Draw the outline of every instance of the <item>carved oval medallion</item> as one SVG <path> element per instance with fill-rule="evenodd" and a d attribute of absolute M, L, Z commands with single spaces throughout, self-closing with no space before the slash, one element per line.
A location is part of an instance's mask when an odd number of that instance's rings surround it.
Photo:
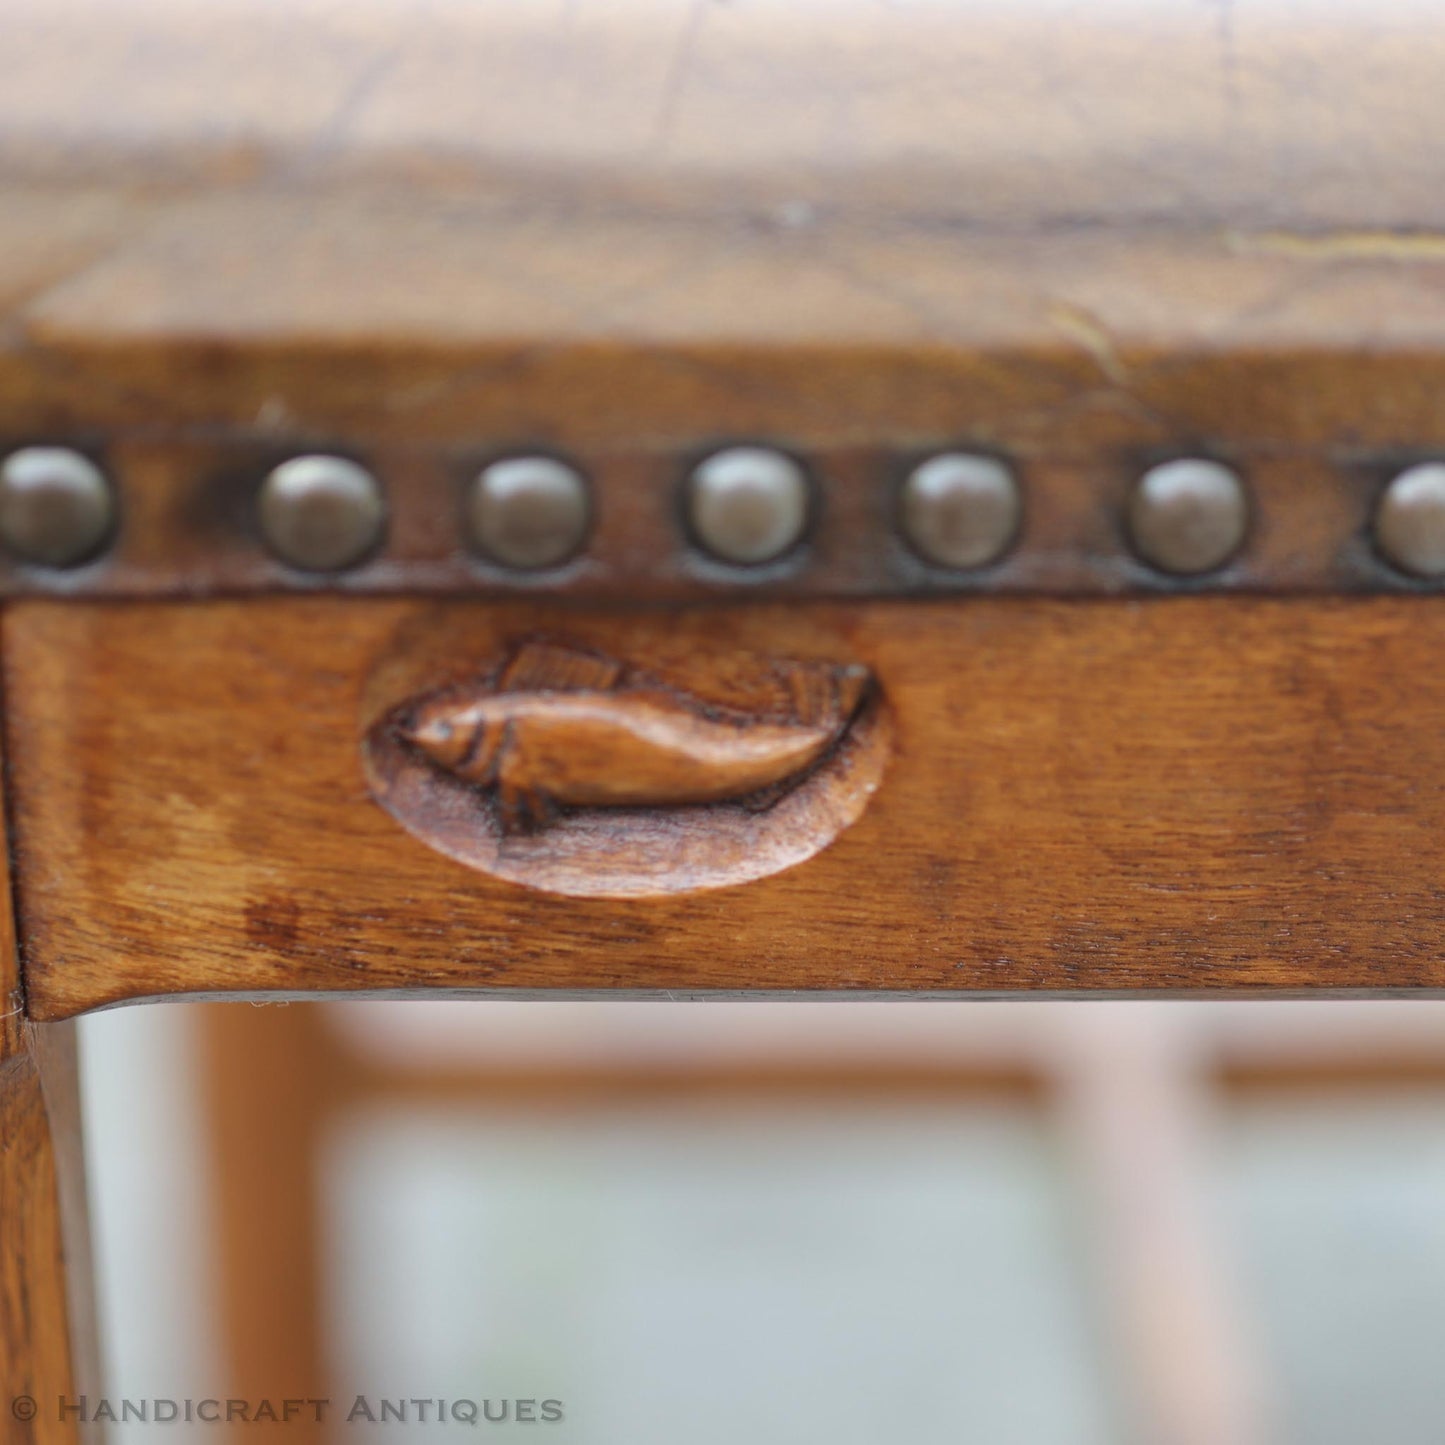
<path fill-rule="evenodd" d="M 366 733 L 363 753 L 375 798 L 413 835 L 457 860 L 518 883 L 580 896 L 633 896 L 721 887 L 773 874 L 815 854 L 858 817 L 878 783 L 888 751 L 884 703 L 867 669 L 853 663 L 731 655 L 646 666 L 612 657 L 567 638 L 526 638 L 474 675 L 411 694 L 382 712 Z"/>

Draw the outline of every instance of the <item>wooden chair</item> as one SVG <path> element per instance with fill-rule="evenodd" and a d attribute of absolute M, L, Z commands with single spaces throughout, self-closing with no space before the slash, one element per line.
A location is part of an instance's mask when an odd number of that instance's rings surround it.
<path fill-rule="evenodd" d="M 385 0 L 342 16 L 311 0 L 270 11 L 20 3 L 9 23 L 0 125 L 0 625 L 10 899 L 0 965 L 0 1396 L 48 1399 L 87 1377 L 84 1237 L 67 1021 L 90 1009 L 162 997 L 420 993 L 935 996 L 1398 994 L 1439 989 L 1445 690 L 1438 588 L 1445 571 L 1445 360 L 1438 18 L 1329 6 L 1244 20 L 1226 7 L 1059 22 L 1051 7 L 682 6 L 414 9 Z M 5 1422 L 18 1442 L 75 1439 L 74 1425 L 42 1415 Z"/>

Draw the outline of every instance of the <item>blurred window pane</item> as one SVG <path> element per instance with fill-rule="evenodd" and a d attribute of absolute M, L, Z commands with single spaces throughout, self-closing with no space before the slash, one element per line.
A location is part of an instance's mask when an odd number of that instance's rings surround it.
<path fill-rule="evenodd" d="M 1239 1273 L 1255 1323 L 1254 1334 L 1268 1349 L 1288 1445 L 1359 1445 L 1363 1441 L 1388 1441 L 1392 1445 L 1440 1445 L 1445 1417 L 1445 1372 L 1440 1369 L 1440 1341 L 1445 1338 L 1445 1091 L 1414 1094 L 1321 1093 L 1296 1100 L 1241 1105 L 1227 1114 L 1221 1140 L 1220 1199 L 1241 1258 Z"/>
<path fill-rule="evenodd" d="M 1017 1106 L 882 1110 L 850 1102 L 833 1110 L 642 1109 L 514 1119 L 364 1113 L 338 1135 L 329 1163 L 330 1270 L 342 1379 L 434 1383 L 436 1394 L 562 1397 L 569 1417 L 548 1439 L 657 1445 L 828 1440 L 834 1445 L 979 1440 L 995 1445 L 1091 1445 L 1115 1439 L 1105 1419 L 1051 1137 L 1037 1115 Z"/>

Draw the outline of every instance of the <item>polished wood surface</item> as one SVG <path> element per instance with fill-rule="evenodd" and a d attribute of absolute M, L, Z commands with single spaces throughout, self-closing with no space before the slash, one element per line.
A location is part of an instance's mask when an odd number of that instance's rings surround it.
<path fill-rule="evenodd" d="M 1421 7 L 1307 4 L 1230 21 L 1227 5 L 1143 17 L 1131 4 L 1060 13 L 1056 4 L 671 4 L 413 7 L 379 0 L 338 13 L 316 0 L 252 15 L 246 7 L 24 2 L 10 31 L 18 83 L 0 97 L 0 445 L 70 441 L 97 453 L 118 479 L 121 523 L 113 551 L 73 573 L 0 565 L 0 592 L 186 596 L 309 590 L 649 597 L 1178 590 L 1132 558 L 1122 521 L 1128 487 L 1150 461 L 1196 451 L 1239 465 L 1257 503 L 1248 544 L 1209 589 L 1318 592 L 1419 588 L 1373 555 L 1370 509 L 1388 475 L 1445 447 L 1445 265 L 1438 149 L 1440 21 Z M 702 564 L 684 543 L 675 497 L 687 464 L 708 447 L 740 438 L 795 448 L 816 472 L 825 502 L 801 563 L 752 581 Z M 360 455 L 386 483 L 393 513 L 385 548 L 358 571 L 319 583 L 270 559 L 255 527 L 254 492 L 270 464 L 315 446 Z M 460 540 L 461 487 L 486 459 L 537 446 L 572 457 L 597 489 L 597 526 L 584 558 L 541 579 L 480 564 Z M 981 574 L 929 569 L 897 540 L 896 483 L 918 455 L 963 444 L 1016 462 L 1026 491 L 1021 545 Z"/>
<path fill-rule="evenodd" d="M 68 1445 L 82 1437 L 76 1417 L 62 1413 L 59 1403 L 95 1386 L 99 1379 L 77 1087 L 73 1024 L 36 1026 L 25 1021 L 13 916 L 8 905 L 0 909 L 0 1438 L 15 1445 Z"/>
<path fill-rule="evenodd" d="M 56 1179 L 55 1144 L 37 1069 L 28 1055 L 0 1063 L 0 1216 L 4 1232 L 0 1242 L 0 1390 L 4 1438 L 25 1445 L 48 1445 L 80 1439 L 77 1421 L 58 1418 L 57 1401 L 77 1395 L 69 1329 L 65 1244 Z"/>
<path fill-rule="evenodd" d="M 1445 622 L 1417 598 L 1326 602 L 1186 597 L 1159 603 L 1027 601 L 601 612 L 524 606 L 326 601 L 189 605 L 16 604 L 5 617 L 6 684 L 31 1013 L 50 1019 L 121 999 L 173 993 L 429 989 L 918 992 L 1438 989 L 1445 983 L 1435 843 L 1445 819 L 1445 676 L 1435 664 Z M 485 876 L 407 835 L 369 795 L 360 746 L 375 717 L 422 682 L 440 686 L 539 627 L 630 660 L 664 646 L 706 657 L 711 647 L 858 662 L 872 672 L 897 730 L 881 783 L 858 820 L 808 862 L 746 885 L 642 899 L 575 899 Z"/>

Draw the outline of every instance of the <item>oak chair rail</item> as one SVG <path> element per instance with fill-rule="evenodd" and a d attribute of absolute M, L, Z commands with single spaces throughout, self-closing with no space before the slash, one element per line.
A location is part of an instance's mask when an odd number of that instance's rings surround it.
<path fill-rule="evenodd" d="M 551 605 L 306 598 L 163 605 L 30 601 L 11 605 L 3 629 L 18 912 L 30 1016 L 55 1019 L 121 1000 L 175 993 L 442 990 L 880 993 L 1393 991 L 1442 987 L 1439 935 L 1445 912 L 1435 846 L 1445 809 L 1439 609 L 1414 596 L 1318 600 L 1194 596 L 1152 602 L 1015 599 L 605 611 Z M 873 677 L 891 722 L 789 794 L 715 808 L 595 809 L 510 832 L 486 792 L 462 780 L 389 814 L 363 756 L 368 734 L 396 703 L 475 676 L 539 632 L 605 656 L 650 663 L 740 697 L 749 658 L 859 664 Z"/>

